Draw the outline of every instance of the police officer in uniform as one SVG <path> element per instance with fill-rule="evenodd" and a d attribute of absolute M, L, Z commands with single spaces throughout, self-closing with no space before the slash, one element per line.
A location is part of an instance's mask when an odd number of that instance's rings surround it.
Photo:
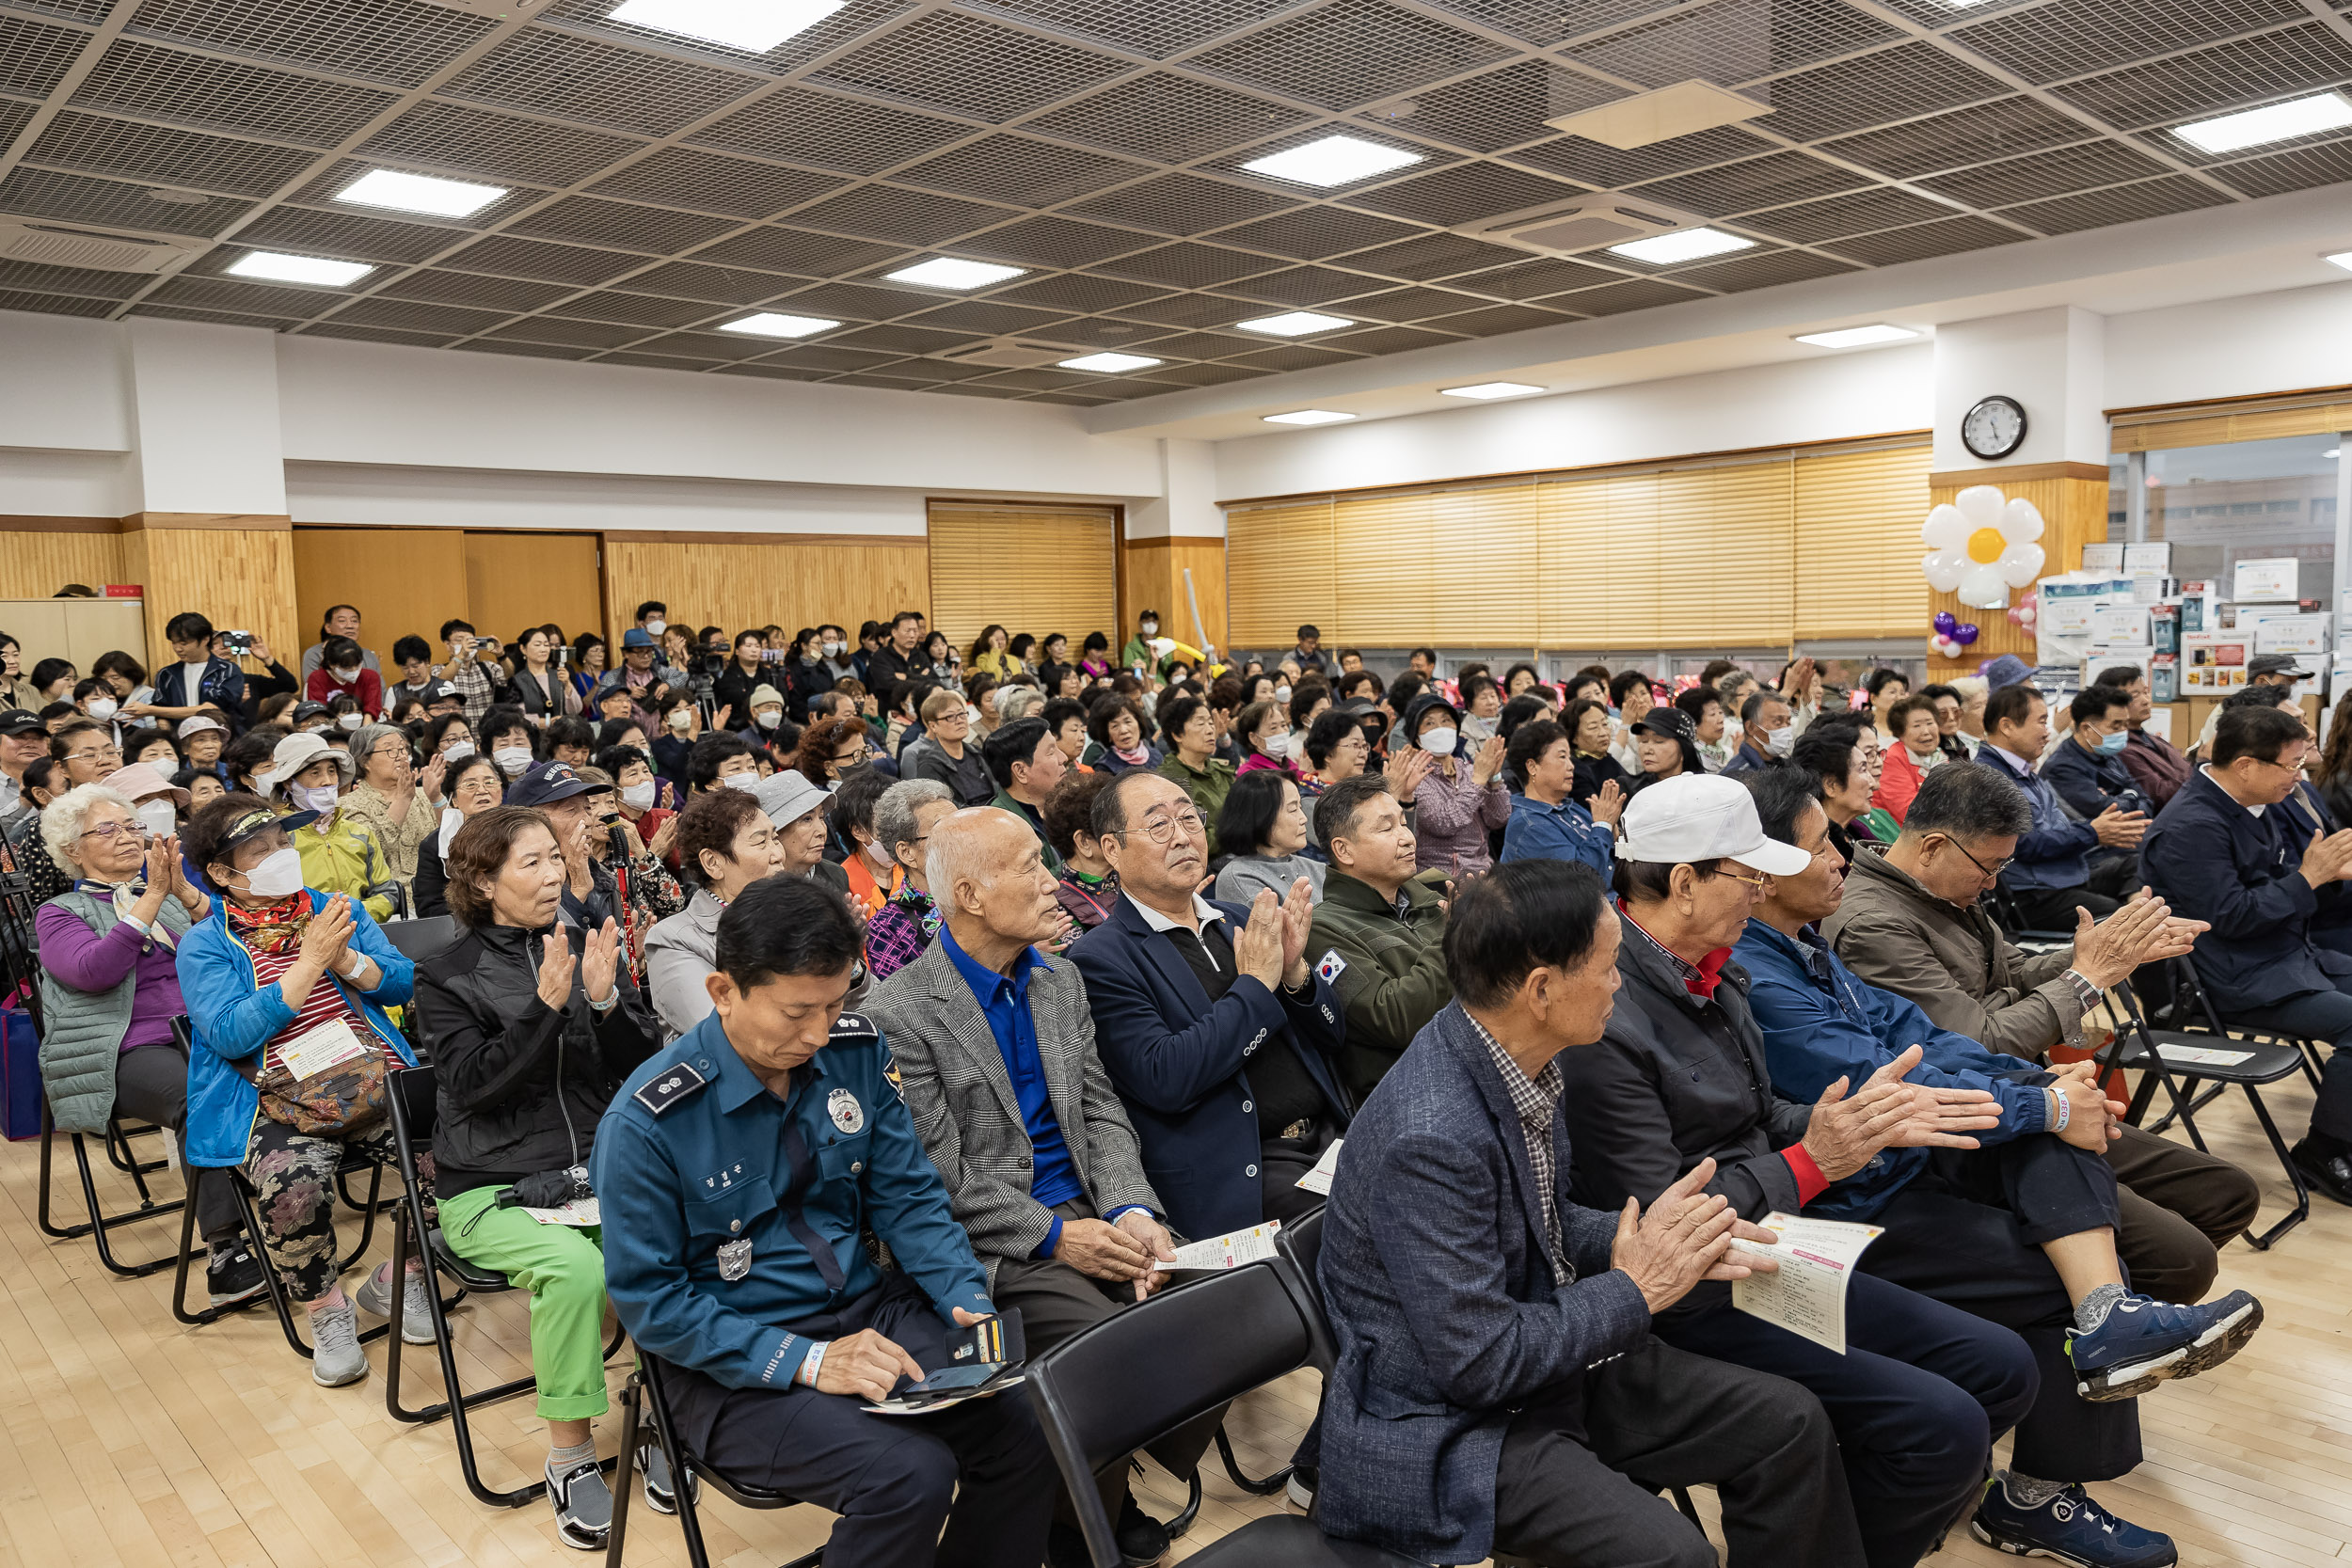
<path fill-rule="evenodd" d="M 1058 1477 L 1024 1390 L 1018 1388 L 911 1420 L 864 1413 L 900 1381 L 944 1367 L 950 1328 L 992 1312 L 985 1277 L 900 1098 L 889 1051 L 870 1022 L 840 1011 L 859 956 L 859 934 L 840 898 L 799 879 L 767 878 L 730 903 L 718 927 L 712 1015 L 637 1069 L 614 1099 L 595 1144 L 595 1181 L 603 1207 L 608 1293 L 633 1340 L 670 1368 L 671 1404 L 683 1439 L 721 1473 L 830 1509 L 840 1516 L 825 1550 L 830 1568 L 1035 1568 L 1043 1559 Z M 860 1239 L 869 1227 L 888 1248 L 897 1269 L 885 1275 Z"/>

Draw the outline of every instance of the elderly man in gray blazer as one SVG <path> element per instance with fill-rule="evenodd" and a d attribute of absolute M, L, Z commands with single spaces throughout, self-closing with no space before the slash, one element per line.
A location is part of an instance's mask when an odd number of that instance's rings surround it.
<path fill-rule="evenodd" d="M 1066 924 L 1033 830 L 998 807 L 974 807 L 944 819 L 929 835 L 927 878 L 945 918 L 938 941 L 874 989 L 864 1009 L 890 1042 L 914 1123 L 989 1277 L 993 1301 L 1020 1310 L 1028 1352 L 1036 1355 L 1155 1291 L 1168 1276 L 1152 1265 L 1175 1254 L 1158 1199 L 1142 1172 L 1138 1140 L 1096 1052 L 1091 1016 L 1075 965 L 1037 947 L 1058 940 Z M 1101 1478 L 1127 1562 L 1150 1564 L 1168 1551 L 1168 1534 L 1128 1497 L 1123 1461 Z M 1216 1427 L 1213 1419 L 1173 1435 L 1148 1451 L 1179 1477 L 1191 1473 Z M 1084 1543 L 1066 1520 L 1056 1526 L 1055 1560 L 1084 1562 Z"/>

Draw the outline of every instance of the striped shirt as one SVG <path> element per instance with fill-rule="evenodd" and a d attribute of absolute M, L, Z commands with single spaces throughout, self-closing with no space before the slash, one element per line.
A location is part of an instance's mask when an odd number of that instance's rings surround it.
<path fill-rule="evenodd" d="M 325 974 L 314 984 L 293 1022 L 271 1039 L 266 1048 L 262 1069 L 263 1075 L 285 1067 L 280 1046 L 334 1019 L 342 1019 L 361 1040 L 376 1038 L 393 1066 L 405 1066 L 390 1044 L 374 1036 L 364 1015 L 352 1007 L 332 974 Z M 301 957 L 297 944 L 278 953 L 252 953 L 258 990 L 280 980 Z"/>
<path fill-rule="evenodd" d="M 1576 1280 L 1575 1271 L 1565 1259 L 1554 1153 L 1553 1126 L 1559 1120 L 1565 1082 L 1555 1056 L 1532 1080 L 1478 1020 L 1464 1012 L 1486 1048 L 1520 1121 L 1520 1131 L 1545 1225 L 1547 1248 L 1557 1286 L 1564 1288 Z"/>

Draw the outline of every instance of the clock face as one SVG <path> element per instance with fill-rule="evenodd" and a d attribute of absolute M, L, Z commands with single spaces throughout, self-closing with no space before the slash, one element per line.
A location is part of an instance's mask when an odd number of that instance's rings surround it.
<path fill-rule="evenodd" d="M 1996 395 L 1980 400 L 1964 415 L 1961 432 L 1966 450 L 1980 459 L 1998 459 L 2013 452 L 2023 444 L 2027 421 L 2022 405 L 2010 398 Z"/>

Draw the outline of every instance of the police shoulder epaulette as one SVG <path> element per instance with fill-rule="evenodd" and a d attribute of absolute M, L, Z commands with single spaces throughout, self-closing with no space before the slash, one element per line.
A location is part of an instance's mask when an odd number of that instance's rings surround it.
<path fill-rule="evenodd" d="M 709 1080 L 686 1062 L 679 1062 L 659 1074 L 636 1090 L 632 1097 L 655 1117 L 662 1117 L 707 1085 Z"/>
<path fill-rule="evenodd" d="M 844 1011 L 830 1031 L 829 1041 L 879 1038 L 879 1028 L 865 1015 Z"/>

